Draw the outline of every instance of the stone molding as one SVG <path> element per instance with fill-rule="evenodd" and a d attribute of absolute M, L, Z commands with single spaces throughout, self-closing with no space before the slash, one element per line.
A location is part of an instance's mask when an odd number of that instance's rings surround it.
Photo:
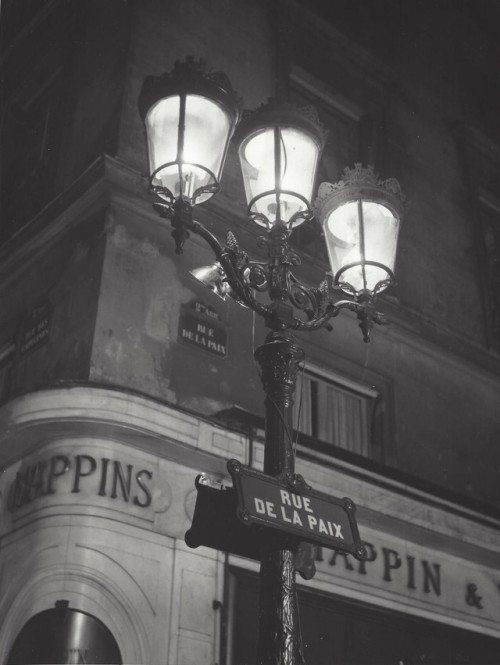
<path fill-rule="evenodd" d="M 18 398 L 0 408 L 0 466 L 5 469 L 42 446 L 61 439 L 82 437 L 103 439 L 128 445 L 158 457 L 193 468 L 193 477 L 203 470 L 230 484 L 225 462 L 231 457 L 247 464 L 249 452 L 247 439 L 244 435 L 229 431 L 215 424 L 167 405 L 124 391 L 92 387 L 77 386 L 36 392 Z M 470 559 L 489 564 L 500 549 L 500 520 L 483 514 L 346 462 L 325 455 L 299 454 L 297 469 L 315 489 L 339 496 L 350 496 L 358 507 L 360 527 L 365 523 L 402 537 L 409 534 L 426 540 L 442 550 L 457 553 Z M 262 444 L 255 443 L 255 462 L 258 467 L 262 454 Z"/>

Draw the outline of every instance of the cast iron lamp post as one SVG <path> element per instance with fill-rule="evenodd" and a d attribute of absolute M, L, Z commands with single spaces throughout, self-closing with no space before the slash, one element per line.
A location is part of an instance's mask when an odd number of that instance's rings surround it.
<path fill-rule="evenodd" d="M 332 269 L 318 288 L 303 285 L 291 271 L 301 260 L 288 241 L 291 230 L 313 216 L 311 200 L 317 164 L 326 138 L 314 111 L 272 101 L 254 112 L 245 114 L 236 132 L 250 220 L 263 228 L 257 243 L 267 248 L 268 259 L 264 262 L 252 260 L 229 231 L 225 246 L 193 217 L 193 210 L 220 190 L 220 178 L 229 142 L 240 117 L 238 100 L 227 78 L 221 73 L 206 73 L 198 61 L 191 59 L 176 64 L 171 73 L 145 79 L 138 103 L 146 127 L 151 189 L 161 200 L 153 205 L 162 217 L 170 219 L 178 254 L 191 231 L 203 237 L 215 254 L 216 264 L 202 269 L 198 276 L 222 297 L 228 295 L 263 317 L 270 332 L 255 353 L 266 395 L 264 473 L 279 479 L 298 491 L 305 482 L 294 471 L 292 408 L 297 375 L 305 354 L 291 332 L 318 330 L 345 308 L 357 313 L 365 342 L 369 341 L 372 324 L 384 321 L 374 304 L 376 296 L 394 281 L 394 266 L 398 228 L 402 213 L 403 199 L 397 180 L 380 181 L 371 167 L 346 169 L 339 184 L 322 183 L 314 209 L 322 225 Z M 303 660 L 296 598 L 294 547 L 285 541 L 264 546 L 261 555 L 259 610 L 258 665 L 299 665 Z"/>

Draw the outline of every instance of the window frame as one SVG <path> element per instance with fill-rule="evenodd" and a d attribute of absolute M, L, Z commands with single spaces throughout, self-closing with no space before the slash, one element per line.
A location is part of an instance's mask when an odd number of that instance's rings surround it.
<path fill-rule="evenodd" d="M 485 215 L 492 215 L 497 218 L 493 223 L 499 225 L 498 234 L 500 238 L 500 199 L 487 191 L 479 191 L 477 198 L 477 215 L 481 232 L 481 251 L 482 261 L 480 266 L 483 295 L 483 301 L 486 329 L 487 345 L 490 350 L 500 352 L 500 293 L 495 293 L 495 287 L 492 283 L 491 267 L 492 257 L 488 249 L 486 237 L 488 222 Z M 497 269 L 500 273 L 500 240 L 499 240 L 494 259 L 499 265 Z"/>
<path fill-rule="evenodd" d="M 377 387 L 358 382 L 342 374 L 308 363 L 297 377 L 297 385 L 293 410 L 293 427 L 299 436 L 303 435 L 332 447 L 332 454 L 338 449 L 361 456 L 367 459 L 376 459 L 380 456 L 374 453 L 374 420 L 375 412 L 382 398 L 382 391 Z M 347 403 L 336 410 L 335 415 L 340 416 L 339 421 L 329 420 L 323 414 L 329 414 L 328 387 L 332 387 L 337 394 L 342 393 L 348 397 L 356 399 L 365 420 L 355 432 L 349 423 L 354 413 Z M 320 386 L 315 400 L 312 390 L 305 403 L 303 389 L 308 385 Z M 300 420 L 309 411 L 312 421 L 300 430 Z M 350 445 L 342 445 L 342 441 L 349 442 Z M 302 410 L 305 404 L 307 411 Z M 335 431 L 336 435 L 331 434 Z"/>

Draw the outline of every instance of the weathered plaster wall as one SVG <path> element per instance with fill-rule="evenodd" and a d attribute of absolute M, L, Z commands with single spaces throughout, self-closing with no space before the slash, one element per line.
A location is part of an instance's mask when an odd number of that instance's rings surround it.
<path fill-rule="evenodd" d="M 250 397 L 252 410 L 259 409 L 264 397 L 260 394 L 260 382 L 252 361 L 253 314 L 230 301 L 224 302 L 201 284 L 190 274 L 190 270 L 213 262 L 213 257 L 199 239 L 190 238 L 181 257 L 175 254 L 169 228 L 160 228 L 151 234 L 157 225 L 132 228 L 137 213 L 124 206 L 115 206 L 107 219 L 108 235 L 94 342 L 90 377 L 92 381 L 119 385 L 203 413 L 212 414 L 242 401 L 247 403 L 248 395 L 259 394 L 258 403 Z M 179 339 L 179 322 L 183 306 L 188 306 L 195 301 L 201 302 L 215 309 L 228 336 L 228 357 L 222 357 Z"/>
<path fill-rule="evenodd" d="M 2 368 L 3 384 L 2 400 L 63 381 L 86 381 L 89 377 L 89 368 L 101 275 L 104 247 L 104 237 L 102 233 L 103 213 L 90 214 L 77 228 L 60 234 L 56 239 L 45 236 L 45 242 L 41 245 L 34 240 L 32 246 L 17 258 L 22 262 L 17 264 L 14 251 L 11 261 L 6 262 L 11 272 L 0 293 L 2 314 L 1 340 L 3 345 L 14 344 L 15 348 L 12 362 Z M 41 342 L 24 351 L 26 331 L 31 327 L 30 318 L 37 307 L 48 307 L 48 332 Z"/>
<path fill-rule="evenodd" d="M 213 550 L 189 551 L 181 540 L 193 516 L 194 470 L 113 441 L 80 436 L 76 438 L 55 437 L 47 445 L 39 446 L 35 454 L 12 466 L 2 476 L 0 489 L 2 521 L 0 628 L 0 656 L 4 662 L 21 626 L 32 616 L 62 600 L 99 618 L 115 635 L 124 663 L 186 663 L 213 662 L 217 651 L 220 613 L 213 606 L 213 600 L 222 597 L 221 555 Z M 15 499 L 16 473 L 25 474 L 38 465 L 38 488 L 27 494 L 22 489 Z M 113 474 L 118 465 L 127 479 L 127 469 L 132 469 L 133 481 L 114 484 Z M 59 476 L 49 477 L 51 467 Z"/>

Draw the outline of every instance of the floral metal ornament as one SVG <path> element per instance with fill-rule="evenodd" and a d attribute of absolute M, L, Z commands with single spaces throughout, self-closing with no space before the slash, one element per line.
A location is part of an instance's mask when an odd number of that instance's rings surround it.
<path fill-rule="evenodd" d="M 336 183 L 324 182 L 320 184 L 313 208 L 317 219 L 321 217 L 324 207 L 333 195 L 339 202 L 344 202 L 365 196 L 371 196 L 389 202 L 402 216 L 406 198 L 397 179 L 393 178 L 382 180 L 371 164 L 365 167 L 357 161 L 353 168 L 345 167 L 340 180 Z"/>

